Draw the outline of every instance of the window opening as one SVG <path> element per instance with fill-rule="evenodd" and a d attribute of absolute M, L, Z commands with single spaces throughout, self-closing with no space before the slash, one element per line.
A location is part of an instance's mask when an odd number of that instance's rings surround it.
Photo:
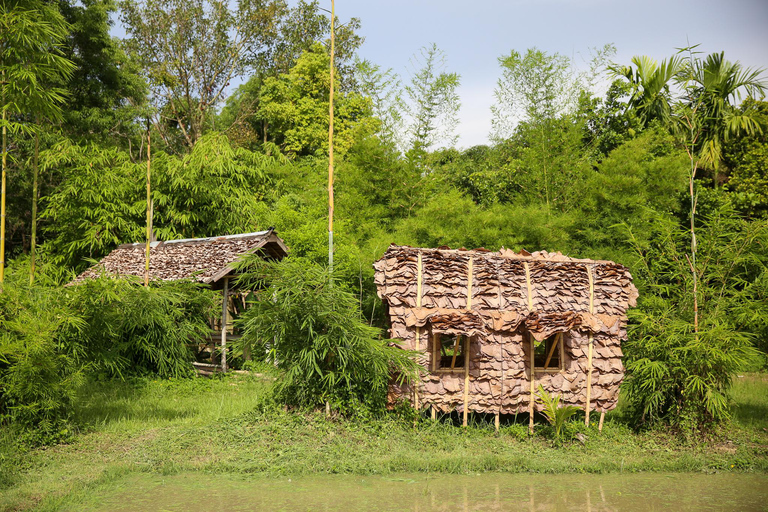
<path fill-rule="evenodd" d="M 546 370 L 559 370 L 563 368 L 563 348 L 562 333 L 557 333 L 538 343 L 531 337 L 532 343 L 534 346 L 534 365 L 535 369 Z"/>
<path fill-rule="evenodd" d="M 460 335 L 436 334 L 434 337 L 434 352 L 435 370 L 450 370 L 463 369 L 465 364 L 465 341 L 464 337 Z"/>

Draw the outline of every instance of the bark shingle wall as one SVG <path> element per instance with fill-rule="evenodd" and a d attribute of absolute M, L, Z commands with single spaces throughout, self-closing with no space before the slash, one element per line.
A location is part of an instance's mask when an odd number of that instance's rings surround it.
<path fill-rule="evenodd" d="M 383 258 L 374 264 L 379 296 L 388 302 L 391 322 L 391 337 L 403 340 L 402 347 L 423 352 L 420 362 L 424 370 L 418 389 L 419 406 L 432 405 L 444 412 L 464 409 L 464 369 L 433 372 L 432 336 L 440 333 L 470 335 L 467 409 L 475 412 L 512 413 L 528 411 L 530 399 L 530 335 L 540 341 L 556 333 L 563 333 L 563 362 L 561 371 L 536 371 L 534 384 L 561 396 L 565 403 L 584 406 L 586 399 L 589 337 L 593 339 L 591 402 L 594 410 L 610 410 L 616 406 L 619 387 L 624 373 L 620 343 L 626 336 L 626 310 L 635 303 L 637 293 L 627 269 L 613 262 L 571 259 L 558 254 L 536 253 L 524 256 L 512 252 L 458 251 L 391 246 Z M 389 399 L 416 401 L 416 396 L 411 387 L 392 385 Z M 590 314 L 590 271 L 593 278 L 592 310 Z M 421 305 L 417 299 L 419 275 L 421 279 Z"/>

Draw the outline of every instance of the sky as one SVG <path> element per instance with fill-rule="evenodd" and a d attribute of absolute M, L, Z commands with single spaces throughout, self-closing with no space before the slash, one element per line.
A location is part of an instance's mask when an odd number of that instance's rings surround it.
<path fill-rule="evenodd" d="M 501 74 L 497 58 L 514 50 L 522 52 L 531 47 L 565 55 L 582 65 L 589 59 L 589 49 L 611 43 L 617 47 L 614 62 L 629 64 L 633 55 L 646 55 L 661 60 L 674 54 L 677 48 L 700 43 L 699 50 L 705 53 L 724 51 L 727 59 L 740 61 L 744 66 L 768 68 L 768 0 L 647 0 L 643 1 L 601 0 L 478 0 L 471 1 L 440 0 L 335 0 L 336 14 L 342 23 L 352 17 L 360 18 L 365 41 L 359 55 L 385 68 L 391 68 L 405 80 L 409 77 L 408 59 L 422 47 L 435 43 L 447 56 L 447 70 L 461 74 L 460 94 L 462 105 L 458 130 L 460 147 L 487 143 L 490 130 L 494 87 Z M 322 0 L 320 6 L 330 8 L 330 0 Z"/>

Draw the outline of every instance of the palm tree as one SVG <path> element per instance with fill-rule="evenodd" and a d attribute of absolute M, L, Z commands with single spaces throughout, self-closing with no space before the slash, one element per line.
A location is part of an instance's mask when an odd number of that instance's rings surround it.
<path fill-rule="evenodd" d="M 631 86 L 633 91 L 628 103 L 628 108 L 635 110 L 637 116 L 643 126 L 647 126 L 652 120 L 657 120 L 667 126 L 672 118 L 670 82 L 684 70 L 684 60 L 676 55 L 658 64 L 656 60 L 646 56 L 636 56 L 631 59 L 634 66 L 613 66 L 609 69 L 616 75 L 627 79 Z"/>
<path fill-rule="evenodd" d="M 755 98 L 765 96 L 766 85 L 761 79 L 762 69 L 745 68 L 738 62 L 726 61 L 722 52 L 710 54 L 705 60 L 696 59 L 692 61 L 688 77 L 682 75 L 684 83 L 691 84 L 688 88 L 688 106 L 697 110 L 696 114 L 699 136 L 694 146 L 702 166 L 714 171 L 715 185 L 719 183 L 719 172 L 722 161 L 722 144 L 732 136 L 760 134 L 762 130 L 756 110 L 752 108 L 742 110 L 738 109 L 736 103 L 742 99 L 742 93 Z"/>

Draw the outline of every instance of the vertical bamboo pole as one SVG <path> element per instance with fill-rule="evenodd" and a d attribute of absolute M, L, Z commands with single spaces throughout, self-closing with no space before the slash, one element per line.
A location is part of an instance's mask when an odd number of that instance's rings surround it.
<path fill-rule="evenodd" d="M 423 273 L 422 253 L 419 252 L 417 262 L 417 286 L 416 307 L 421 309 L 422 303 Z M 417 381 L 414 388 L 414 403 L 417 410 L 421 410 L 419 398 L 420 374 L 417 377 Z M 416 327 L 416 343 L 415 350 L 420 351 L 420 335 L 421 327 Z"/>
<path fill-rule="evenodd" d="M 529 408 L 529 432 L 533 434 L 534 426 L 535 400 L 535 375 L 534 366 L 535 362 L 534 355 L 535 349 L 534 338 L 529 332 L 528 334 L 530 349 L 530 385 Z M 530 275 L 530 270 L 528 262 L 524 262 L 524 266 L 526 279 L 527 293 L 527 305 L 529 313 L 533 310 L 532 291 L 532 287 Z"/>
<path fill-rule="evenodd" d="M 36 127 L 34 137 L 35 137 L 33 161 L 33 182 L 32 201 L 31 238 L 30 255 L 31 259 L 30 264 L 30 286 L 34 283 L 36 256 L 36 233 L 37 219 L 38 197 L 38 175 L 39 153 L 39 134 Z"/>
<path fill-rule="evenodd" d="M 228 291 L 228 284 L 229 278 L 225 276 L 223 286 L 222 314 L 221 321 L 221 360 L 222 372 L 227 373 L 227 346 L 226 348 L 227 330 Z"/>
<path fill-rule="evenodd" d="M 147 203 L 146 216 L 146 236 L 145 259 L 144 286 L 147 287 L 149 283 L 150 253 L 152 223 L 151 214 L 151 184 L 150 180 L 151 150 L 151 131 L 148 118 L 147 121 L 147 162 L 146 185 L 146 199 Z"/>
<path fill-rule="evenodd" d="M 585 425 L 589 426 L 590 421 L 591 403 L 592 368 L 593 350 L 594 341 L 593 339 L 593 335 L 590 331 L 589 338 L 587 370 L 586 396 L 585 411 Z M 586 266 L 588 274 L 590 291 L 589 300 L 589 313 L 594 314 L 594 279 L 591 266 Z"/>
<path fill-rule="evenodd" d="M 463 419 L 462 423 L 465 428 L 468 424 L 468 409 L 469 387 L 469 368 L 470 356 L 469 352 L 470 346 L 470 337 L 465 335 L 464 359 L 465 375 L 464 383 L 463 406 Z M 472 303 L 473 271 L 473 260 L 470 256 L 468 264 L 468 281 L 467 294 L 466 309 L 471 311 Z"/>
<path fill-rule="evenodd" d="M 334 130 L 334 74 L 335 40 L 335 9 L 334 0 L 331 0 L 331 38 L 330 61 L 330 89 L 329 112 L 329 165 L 328 180 L 329 202 L 329 271 L 333 274 L 333 227 L 334 205 L 334 188 L 333 184 L 334 180 L 333 140 Z"/>
<path fill-rule="evenodd" d="M 0 108 L 3 108 L 2 115 L 3 126 L 2 127 L 2 182 L 0 192 L 0 283 L 0 292 L 2 290 L 4 279 L 5 257 L 6 205 L 6 178 L 7 156 L 7 134 L 5 122 L 6 121 L 5 100 L 5 93 L 3 93 L 2 104 L 0 104 Z M 3 83 L 5 79 L 5 70 L 2 71 Z"/>

